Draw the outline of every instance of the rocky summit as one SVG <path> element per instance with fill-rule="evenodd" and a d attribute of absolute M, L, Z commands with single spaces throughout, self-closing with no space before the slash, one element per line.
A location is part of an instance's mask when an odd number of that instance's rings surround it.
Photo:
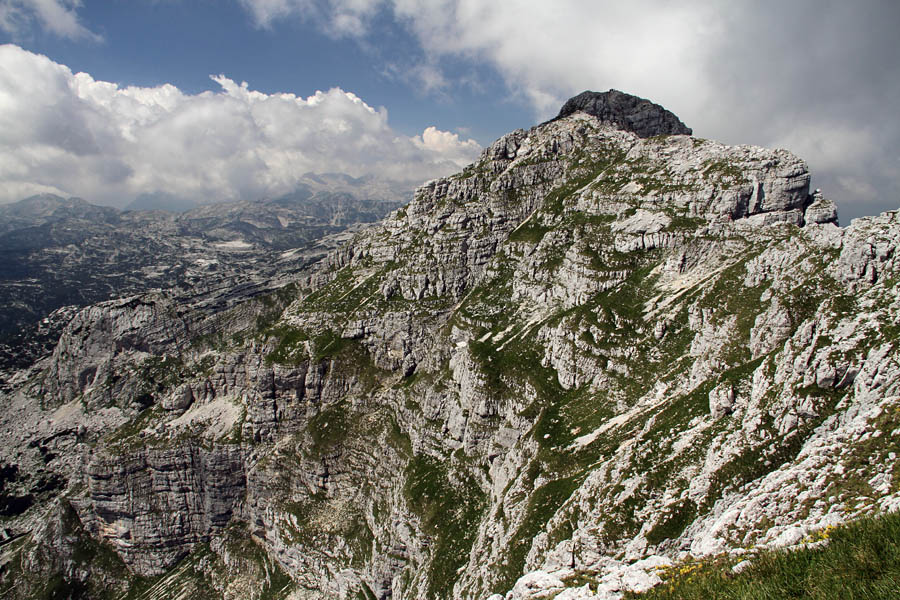
<path fill-rule="evenodd" d="M 807 164 L 788 152 L 698 139 L 672 114 L 647 101 L 614 91 L 579 95 L 553 121 L 501 137 L 460 173 L 422 185 L 411 202 L 296 275 L 277 291 L 206 311 L 165 290 L 98 303 L 72 315 L 51 356 L 12 376 L 0 410 L 1 594 L 8 598 L 51 597 L 55 593 L 88 598 L 503 599 L 615 599 L 650 589 L 685 561 L 807 545 L 830 526 L 900 505 L 900 475 L 894 468 L 900 447 L 900 261 L 900 216 L 893 211 L 839 228 L 834 203 L 810 185 Z"/>
<path fill-rule="evenodd" d="M 643 138 L 659 135 L 682 134 L 691 136 L 692 130 L 684 125 L 677 116 L 661 106 L 641 98 L 612 89 L 604 93 L 586 91 L 568 100 L 558 114 L 557 119 L 567 117 L 578 112 L 582 112 L 598 118 L 601 122 L 610 124 L 626 131 L 630 131 Z"/>

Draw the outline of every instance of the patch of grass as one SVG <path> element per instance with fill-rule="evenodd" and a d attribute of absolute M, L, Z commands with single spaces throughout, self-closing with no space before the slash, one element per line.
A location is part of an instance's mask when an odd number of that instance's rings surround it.
<path fill-rule="evenodd" d="M 361 581 L 361 587 L 357 595 L 358 600 L 378 600 L 374 593 L 369 586 L 365 583 Z"/>
<path fill-rule="evenodd" d="M 541 391 L 553 385 L 554 377 L 552 370 L 541 366 L 538 348 L 530 344 L 521 343 L 517 340 L 507 345 L 502 351 L 498 350 L 495 344 L 489 340 L 484 342 L 474 341 L 469 343 L 470 354 L 478 364 L 485 378 L 485 385 L 489 393 L 501 395 L 513 392 L 524 382 L 530 383 L 533 387 Z"/>
<path fill-rule="evenodd" d="M 669 224 L 665 227 L 665 231 L 694 231 L 707 224 L 706 218 L 698 217 L 692 217 L 672 211 L 670 214 L 671 220 Z"/>
<path fill-rule="evenodd" d="M 313 446 L 308 450 L 312 456 L 318 458 L 328 453 L 346 439 L 352 427 L 352 420 L 349 413 L 351 408 L 348 402 L 343 400 L 327 406 L 309 420 L 307 427 Z"/>
<path fill-rule="evenodd" d="M 314 545 L 318 534 L 323 533 L 305 525 L 313 520 L 316 514 L 322 511 L 327 504 L 327 499 L 324 493 L 318 492 L 300 500 L 285 501 L 280 504 L 281 510 L 292 515 L 296 518 L 297 528 L 293 527 L 289 521 L 283 521 L 279 528 L 282 539 L 291 544 L 301 544 L 310 546 Z"/>
<path fill-rule="evenodd" d="M 719 319 L 735 317 L 736 336 L 725 359 L 731 365 L 740 364 L 750 359 L 749 343 L 750 333 L 757 317 L 765 308 L 760 298 L 767 284 L 764 282 L 754 287 L 744 285 L 747 262 L 757 255 L 758 251 L 748 248 L 739 259 L 721 272 L 712 286 L 706 290 L 698 301 L 698 307 L 713 309 Z"/>
<path fill-rule="evenodd" d="M 246 421 L 247 413 L 246 405 L 242 404 L 240 416 L 238 418 L 235 422 L 226 438 L 227 443 L 239 445 L 243 443 L 243 427 Z"/>
<path fill-rule="evenodd" d="M 792 324 L 796 326 L 813 316 L 817 311 L 822 303 L 832 297 L 825 282 L 817 280 L 807 281 L 791 290 L 789 294 L 783 299 L 791 318 Z M 836 310 L 845 310 L 849 303 L 845 297 L 834 297 L 832 307 Z"/>
<path fill-rule="evenodd" d="M 308 358 L 305 344 L 310 338 L 307 332 L 297 327 L 286 325 L 282 325 L 268 330 L 266 334 L 277 338 L 277 342 L 274 350 L 266 355 L 265 360 L 266 364 L 276 364 L 298 365 Z"/>
<path fill-rule="evenodd" d="M 722 185 L 737 185 L 749 182 L 746 177 L 745 170 L 739 165 L 734 164 L 724 160 L 710 160 L 704 162 L 702 166 L 702 174 L 705 179 L 714 181 Z"/>
<path fill-rule="evenodd" d="M 265 360 L 268 365 L 273 363 L 296 366 L 307 360 L 318 362 L 336 357 L 343 354 L 349 348 L 358 346 L 358 342 L 352 339 L 342 337 L 339 333 L 328 328 L 317 335 L 311 335 L 303 329 L 288 325 L 282 325 L 268 330 L 268 335 L 278 338 L 274 350 L 266 355 Z M 307 344 L 311 349 L 312 357 L 307 349 Z"/>
<path fill-rule="evenodd" d="M 509 242 L 526 242 L 532 244 L 537 244 L 543 239 L 544 235 L 552 229 L 550 226 L 542 224 L 534 217 L 514 230 L 507 238 Z"/>
<path fill-rule="evenodd" d="M 476 480 L 460 466 L 425 455 L 415 455 L 407 465 L 404 495 L 410 507 L 421 519 L 424 532 L 434 539 L 428 571 L 427 598 L 446 598 L 458 577 L 458 571 L 467 561 L 477 530 L 478 523 L 485 509 L 486 499 Z"/>
<path fill-rule="evenodd" d="M 646 497 L 639 491 L 635 491 L 620 502 L 613 505 L 610 514 L 606 515 L 602 534 L 600 540 L 608 547 L 613 547 L 622 540 L 634 537 L 641 528 L 642 524 L 636 517 L 636 512 L 646 501 Z M 625 489 L 618 483 L 609 493 L 610 498 L 617 496 Z"/>
<path fill-rule="evenodd" d="M 333 330 L 327 329 L 312 339 L 314 351 L 313 358 L 314 362 L 320 362 L 327 359 L 334 358 L 341 354 L 346 350 L 358 343 L 351 339 L 341 337 L 341 335 Z"/>
<path fill-rule="evenodd" d="M 303 301 L 303 309 L 321 309 L 334 310 L 338 301 L 349 293 L 356 284 L 355 279 L 356 273 L 354 268 L 350 266 L 346 266 L 337 271 L 333 279 L 329 282 L 307 296 Z"/>
<path fill-rule="evenodd" d="M 454 315 L 454 320 L 461 320 L 465 322 L 483 324 L 485 328 L 490 327 L 492 331 L 501 331 L 515 315 L 511 301 L 513 269 L 508 255 L 504 253 L 497 253 L 492 262 L 492 273 L 480 284 L 472 289 Z"/>
<path fill-rule="evenodd" d="M 389 415 L 387 422 L 387 433 L 389 442 L 393 449 L 402 455 L 408 457 L 413 457 L 413 447 L 409 435 L 402 429 L 393 415 Z"/>
<path fill-rule="evenodd" d="M 106 444 L 110 447 L 120 445 L 134 438 L 143 430 L 163 414 L 163 410 L 155 405 L 142 411 L 131 421 L 125 424 L 110 434 L 106 439 Z"/>
<path fill-rule="evenodd" d="M 151 394 L 163 391 L 175 385 L 185 377 L 185 364 L 181 356 L 163 355 L 147 357 L 137 368 L 137 375 L 142 384 L 142 389 Z"/>
<path fill-rule="evenodd" d="M 630 592 L 625 594 L 626 599 L 657 600 L 755 600 L 791 598 L 817 600 L 887 600 L 897 598 L 900 591 L 900 514 L 893 513 L 881 516 L 865 518 L 827 532 L 828 545 L 823 548 L 765 552 L 754 559 L 749 567 L 738 575 L 730 569 L 738 559 L 719 558 L 683 567 L 666 583 L 641 594 Z"/>
<path fill-rule="evenodd" d="M 858 298 L 841 290 L 836 292 L 830 296 L 830 308 L 837 316 L 846 316 L 854 313 L 857 309 L 857 299 Z"/>
<path fill-rule="evenodd" d="M 695 503 L 686 499 L 678 503 L 669 509 L 659 522 L 647 533 L 646 538 L 650 544 L 656 545 L 667 539 L 674 539 L 681 535 L 686 527 L 692 522 L 697 515 L 697 507 Z"/>
<path fill-rule="evenodd" d="M 583 481 L 584 475 L 578 475 L 548 482 L 534 491 L 529 498 L 525 516 L 509 543 L 505 557 L 497 566 L 492 590 L 499 592 L 510 589 L 518 578 L 522 575 L 527 554 L 535 537 Z"/>

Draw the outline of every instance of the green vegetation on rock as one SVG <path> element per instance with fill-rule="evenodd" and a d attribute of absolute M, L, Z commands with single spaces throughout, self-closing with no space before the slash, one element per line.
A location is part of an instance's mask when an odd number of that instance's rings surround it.
<path fill-rule="evenodd" d="M 825 547 L 762 552 L 759 556 L 751 558 L 748 567 L 736 574 L 730 569 L 744 558 L 740 557 L 723 557 L 678 565 L 662 573 L 665 583 L 644 593 L 626 593 L 625 598 L 631 600 L 753 600 L 790 598 L 816 600 L 894 600 L 900 589 L 900 514 L 893 513 L 882 516 L 866 518 L 835 528 L 829 528 L 813 534 L 812 541 L 821 540 Z"/>
<path fill-rule="evenodd" d="M 465 469 L 464 465 L 442 461 L 430 456 L 420 454 L 413 457 L 407 465 L 404 495 L 411 509 L 419 516 L 424 532 L 434 540 L 429 562 L 427 594 L 429 598 L 445 598 L 459 576 L 459 568 L 466 564 L 475 536 L 478 523 L 484 511 L 486 498 L 478 483 Z"/>

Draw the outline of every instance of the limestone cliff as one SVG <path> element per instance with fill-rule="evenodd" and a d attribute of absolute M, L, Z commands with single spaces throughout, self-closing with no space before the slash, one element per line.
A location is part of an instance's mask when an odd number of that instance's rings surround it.
<path fill-rule="evenodd" d="M 110 582 L 103 590 L 169 585 L 205 585 L 212 597 L 236 598 L 249 580 L 277 596 L 299 598 L 539 598 L 620 598 L 622 590 L 654 584 L 653 568 L 686 555 L 712 555 L 740 546 L 795 543 L 811 528 L 898 506 L 900 480 L 894 473 L 900 417 L 898 257 L 900 218 L 895 211 L 837 228 L 834 204 L 813 190 L 805 163 L 787 151 L 721 144 L 692 137 L 679 119 L 646 101 L 611 92 L 576 97 L 554 121 L 503 136 L 461 173 L 420 187 L 411 203 L 332 253 L 283 291 L 212 314 L 173 304 L 165 293 L 91 306 L 73 319 L 51 358 L 19 376 L 19 390 L 3 398 L 2 459 L 67 479 L 57 492 L 28 493 L 34 476 L 9 477 L 8 494 L 32 493 L 34 505 L 8 521 L 10 534 L 31 532 L 9 544 L 4 588 L 26 598 L 35 588 L 9 586 L 9 576 L 59 545 L 59 528 L 38 527 L 50 504 L 76 520 L 82 537 L 109 550 L 131 570 L 133 582 Z M 71 582 L 104 581 L 102 566 L 58 558 L 55 569 Z M 238 528 L 256 568 L 239 570 L 227 543 Z"/>

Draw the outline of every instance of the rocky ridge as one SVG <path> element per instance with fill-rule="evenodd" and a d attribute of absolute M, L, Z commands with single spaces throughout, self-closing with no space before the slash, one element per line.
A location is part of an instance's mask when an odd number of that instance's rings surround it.
<path fill-rule="evenodd" d="M 75 315 L 50 358 L 16 377 L 16 392 L 4 395 L 0 439 L 4 462 L 24 465 L 5 479 L 6 497 L 33 495 L 33 506 L 8 518 L 2 589 L 25 598 L 37 588 L 10 584 L 19 564 L 94 588 L 97 596 L 138 584 L 204 588 L 213 597 L 235 598 L 263 573 L 277 573 L 280 598 L 611 598 L 658 583 L 656 569 L 689 555 L 703 557 L 743 547 L 794 544 L 815 528 L 898 506 L 900 481 L 894 472 L 900 414 L 897 261 L 900 219 L 895 211 L 837 228 L 834 205 L 810 186 L 806 164 L 786 151 L 720 144 L 662 130 L 626 131 L 614 120 L 577 111 L 499 139 L 463 172 L 422 186 L 411 203 L 332 253 L 279 293 L 208 312 L 177 304 L 165 293 L 100 304 Z M 133 573 L 133 579 L 108 578 L 102 564 L 69 559 L 72 540 L 106 548 Z M 235 529 L 245 528 L 244 560 L 257 566 L 245 577 L 235 569 L 216 577 L 236 555 L 225 548 Z M 54 489 L 37 492 L 37 477 L 60 477 Z M 66 522 L 80 535 L 58 536 Z M 47 554 L 53 568 L 35 566 Z"/>

